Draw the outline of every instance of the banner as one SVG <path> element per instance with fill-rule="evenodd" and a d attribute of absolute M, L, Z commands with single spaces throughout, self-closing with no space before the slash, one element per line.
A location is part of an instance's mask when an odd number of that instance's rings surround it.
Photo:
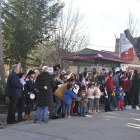
<path fill-rule="evenodd" d="M 123 34 L 120 34 L 120 58 L 131 61 L 133 61 L 133 46 L 127 38 L 126 39 L 125 33 L 121 33 Z"/>

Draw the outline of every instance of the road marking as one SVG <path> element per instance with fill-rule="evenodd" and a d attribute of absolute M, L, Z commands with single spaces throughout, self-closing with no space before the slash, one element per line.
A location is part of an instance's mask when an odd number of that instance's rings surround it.
<path fill-rule="evenodd" d="M 138 115 L 139 117 L 139 114 L 132 113 L 128 113 L 128 114 L 133 115 Z"/>
<path fill-rule="evenodd" d="M 94 117 L 90 115 L 86 115 L 86 117 Z"/>
<path fill-rule="evenodd" d="M 111 119 L 107 119 L 105 120 L 109 120 Z"/>
<path fill-rule="evenodd" d="M 140 127 L 140 125 L 139 124 L 127 123 L 128 125 L 132 125 Z"/>
<path fill-rule="evenodd" d="M 129 118 L 137 121 L 140 121 L 140 119 L 134 118 Z"/>
<path fill-rule="evenodd" d="M 140 129 L 140 125 L 131 123 L 127 123 L 127 127 L 136 128 L 136 129 Z"/>
<path fill-rule="evenodd" d="M 122 115 L 117 113 L 108 112 L 108 114 L 117 115 Z"/>

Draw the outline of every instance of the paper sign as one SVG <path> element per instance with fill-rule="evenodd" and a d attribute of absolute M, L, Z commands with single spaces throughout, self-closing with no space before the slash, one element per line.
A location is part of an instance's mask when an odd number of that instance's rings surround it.
<path fill-rule="evenodd" d="M 49 67 L 49 71 L 47 72 L 52 73 L 53 73 L 53 67 Z"/>
<path fill-rule="evenodd" d="M 77 93 L 78 95 L 79 87 L 75 88 L 74 87 L 73 91 L 76 95 Z"/>

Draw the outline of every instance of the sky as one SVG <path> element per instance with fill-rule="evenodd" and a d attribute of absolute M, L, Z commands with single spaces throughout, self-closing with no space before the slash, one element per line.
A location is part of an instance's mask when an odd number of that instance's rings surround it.
<path fill-rule="evenodd" d="M 140 0 L 73 0 L 74 7 L 80 11 L 80 13 L 84 15 L 84 18 L 83 23 L 85 24 L 85 28 L 91 32 L 89 32 L 90 40 L 90 45 L 99 45 L 97 46 L 88 46 L 88 48 L 90 48 L 100 50 L 114 51 L 115 49 L 115 34 L 119 37 L 120 37 L 120 33 L 123 33 L 126 28 L 127 30 L 129 12 L 131 11 L 138 20 L 138 25 L 140 25 Z M 65 0 L 66 6 L 65 8 L 67 8 L 67 4 L 68 6 L 70 0 Z M 139 29 L 138 36 L 140 35 L 140 31 Z"/>

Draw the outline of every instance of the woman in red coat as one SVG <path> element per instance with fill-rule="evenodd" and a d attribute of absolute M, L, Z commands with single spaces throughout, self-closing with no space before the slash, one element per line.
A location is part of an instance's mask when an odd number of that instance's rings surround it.
<path fill-rule="evenodd" d="M 127 76 L 122 79 L 121 80 L 124 84 L 124 91 L 126 95 L 125 98 L 124 102 L 125 100 L 125 105 L 126 105 L 125 109 L 129 109 L 129 105 L 128 107 L 129 103 L 129 95 L 130 81 L 130 76 Z"/>

